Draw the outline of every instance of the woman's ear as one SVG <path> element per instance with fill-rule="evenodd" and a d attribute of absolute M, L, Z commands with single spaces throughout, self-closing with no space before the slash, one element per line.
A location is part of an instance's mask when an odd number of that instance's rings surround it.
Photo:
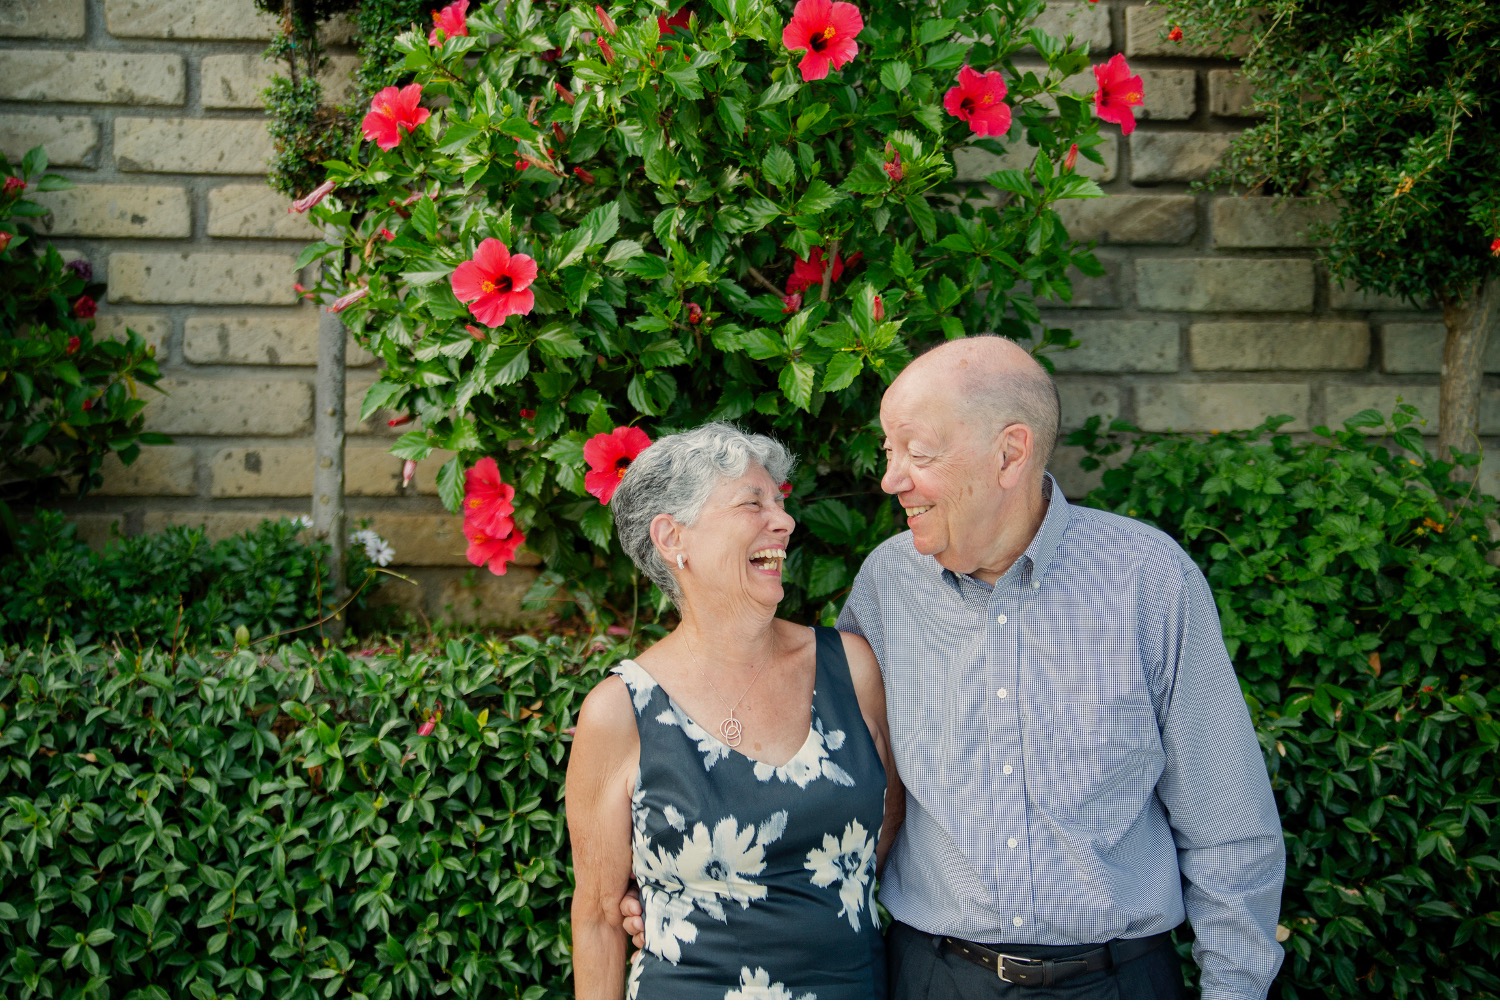
<path fill-rule="evenodd" d="M 684 527 L 670 515 L 662 513 L 653 518 L 649 527 L 652 542 L 660 554 L 670 562 L 683 548 L 682 531 Z"/>

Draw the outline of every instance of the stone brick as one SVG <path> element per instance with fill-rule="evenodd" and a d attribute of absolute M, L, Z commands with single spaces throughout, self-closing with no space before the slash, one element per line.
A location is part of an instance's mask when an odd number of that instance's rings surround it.
<path fill-rule="evenodd" d="M 261 444 L 251 447 L 221 449 L 209 459 L 210 495 L 216 498 L 271 497 L 307 496 L 312 492 L 315 456 L 313 446 L 306 439 L 293 442 Z"/>
<path fill-rule="evenodd" d="M 467 544 L 462 532 L 462 522 L 460 518 L 445 511 L 434 499 L 430 505 L 435 513 L 423 514 L 389 512 L 370 514 L 350 515 L 355 520 L 369 518 L 371 528 L 389 543 L 395 551 L 395 562 L 402 566 L 430 567 L 465 566 Z"/>
<path fill-rule="evenodd" d="M 957 148 L 954 152 L 955 178 L 960 181 L 982 182 L 989 174 L 1004 169 L 1026 170 L 1034 158 L 1034 151 L 1022 144 L 1016 143 L 1003 155 L 995 155 L 976 147 Z M 1116 138 L 1106 135 L 1103 142 L 1096 149 L 1105 162 L 1101 166 L 1080 156 L 1075 167 L 1078 173 L 1102 183 L 1110 181 L 1115 177 L 1118 161 L 1118 144 Z"/>
<path fill-rule="evenodd" d="M 1376 409 L 1388 416 L 1399 400 L 1415 407 L 1428 422 L 1428 432 L 1436 435 L 1439 418 L 1440 393 L 1437 384 L 1427 386 L 1405 385 L 1360 386 L 1350 385 L 1331 385 L 1324 391 L 1329 425 L 1338 424 L 1344 419 L 1364 409 Z M 1483 436 L 1500 435 L 1500 390 L 1487 390 L 1481 396 L 1479 407 L 1479 434 Z"/>
<path fill-rule="evenodd" d="M 1190 38 L 1175 43 L 1166 38 L 1170 27 L 1166 20 L 1167 14 L 1159 5 L 1128 6 L 1125 11 L 1125 23 L 1126 41 L 1124 51 L 1132 59 L 1142 56 L 1187 57 L 1243 56 L 1245 46 L 1238 42 L 1227 51 L 1214 46 L 1193 44 Z"/>
<path fill-rule="evenodd" d="M 86 28 L 86 0 L 0 0 L 0 38 L 83 38 Z"/>
<path fill-rule="evenodd" d="M 1447 327 L 1441 322 L 1417 322 L 1413 323 L 1391 323 L 1380 326 L 1382 370 L 1388 373 L 1440 373 Z M 1483 370 L 1488 373 L 1500 373 L 1500 341 L 1492 337 L 1487 343 L 1483 361 Z"/>
<path fill-rule="evenodd" d="M 108 456 L 100 468 L 104 482 L 99 493 L 106 496 L 193 496 L 196 492 L 195 452 L 190 446 L 167 445 L 163 446 L 143 446 L 137 459 L 128 466 L 121 463 L 116 455 Z"/>
<path fill-rule="evenodd" d="M 1183 244 L 1192 238 L 1197 228 L 1195 199 L 1191 196 L 1111 195 L 1100 198 L 1065 200 L 1055 206 L 1071 238 L 1109 244 Z"/>
<path fill-rule="evenodd" d="M 249 511 L 230 511 L 174 510 L 148 511 L 142 517 L 142 534 L 156 534 L 170 527 L 202 527 L 210 540 L 217 541 L 257 528 L 263 521 L 298 517 L 302 512 L 259 510 Z"/>
<path fill-rule="evenodd" d="M 95 317 L 95 338 L 125 339 L 127 329 L 135 331 L 154 352 L 158 360 L 165 360 L 165 347 L 172 328 L 170 319 L 165 316 L 144 314 L 107 312 L 102 311 Z"/>
<path fill-rule="evenodd" d="M 219 186 L 209 191 L 207 233 L 212 237 L 236 237 L 284 239 L 313 242 L 321 237 L 321 231 L 310 222 L 305 214 L 290 212 L 291 199 L 264 185 L 236 185 Z"/>
<path fill-rule="evenodd" d="M 1380 311 L 1408 311 L 1429 310 L 1433 307 L 1430 302 L 1416 304 L 1396 296 L 1379 294 L 1351 285 L 1345 285 L 1334 279 L 1329 280 L 1329 308 L 1335 310 Z"/>
<path fill-rule="evenodd" d="M 1046 33 L 1060 39 L 1070 35 L 1078 42 L 1087 42 L 1091 52 L 1109 49 L 1111 43 L 1111 35 L 1108 10 L 1106 6 L 1093 3 L 1065 3 L 1055 2 L 1047 5 L 1033 24 Z"/>
<path fill-rule="evenodd" d="M 128 525 L 126 515 L 118 512 L 94 512 L 70 512 L 67 518 L 76 525 L 78 539 L 96 550 L 101 550 L 111 541 L 122 537 Z"/>
<path fill-rule="evenodd" d="M 311 432 L 312 388 L 308 381 L 281 379 L 264 380 L 166 377 L 160 383 L 160 393 L 141 390 L 148 404 L 145 413 L 147 429 L 173 434 L 194 435 L 303 435 Z"/>
<path fill-rule="evenodd" d="M 60 102 L 149 105 L 181 105 L 185 97 L 185 66 L 181 56 L 165 53 L 77 52 L 53 50 L 8 51 L 5 56 L 5 72 L 0 75 L 0 99 L 35 102 Z"/>
<path fill-rule="evenodd" d="M 1220 162 L 1232 139 L 1231 134 L 1196 132 L 1147 133 L 1137 131 L 1130 137 L 1131 181 L 1136 184 L 1195 181 L 1205 178 Z"/>
<path fill-rule="evenodd" d="M 1083 448 L 1059 444 L 1056 448 L 1048 470 L 1052 475 L 1068 500 L 1076 501 L 1099 486 L 1102 481 L 1102 469 L 1086 473 L 1079 464 L 1086 454 Z"/>
<path fill-rule="evenodd" d="M 292 287 L 296 276 L 294 255 L 270 254 L 166 253 L 114 252 L 110 255 L 109 300 L 114 303 L 282 305 L 295 303 L 298 297 Z"/>
<path fill-rule="evenodd" d="M 264 93 L 276 68 L 258 53 L 205 56 L 201 61 L 200 72 L 203 106 L 210 109 L 259 109 L 264 107 Z M 331 104 L 348 103 L 355 95 L 354 73 L 360 62 L 357 56 L 331 55 L 319 81 L 323 83 L 325 100 Z"/>
<path fill-rule="evenodd" d="M 1209 112 L 1215 116 L 1233 118 L 1256 118 L 1259 114 L 1253 110 L 1254 90 L 1238 71 L 1226 69 L 1214 69 L 1209 71 Z"/>
<path fill-rule="evenodd" d="M 1309 311 L 1313 308 L 1314 288 L 1314 266 L 1308 259 L 1169 259 L 1144 258 L 1136 260 L 1137 296 L 1141 308 L 1180 311 Z"/>
<path fill-rule="evenodd" d="M 257 11 L 254 5 L 222 2 L 205 3 L 200 0 L 104 0 L 106 26 L 110 34 L 119 38 L 199 39 L 210 40 L 242 40 L 263 43 L 275 36 L 279 27 L 277 19 L 271 15 Z"/>
<path fill-rule="evenodd" d="M 538 576 L 537 569 L 519 565 L 520 556 L 503 577 L 497 577 L 484 570 L 477 571 L 477 577 L 468 577 L 466 572 L 445 572 L 439 581 L 436 599 L 428 604 L 427 611 L 435 616 L 464 625 L 513 628 L 537 623 L 539 613 L 522 611 L 521 602 Z M 429 586 L 428 598 L 432 590 Z"/>
<path fill-rule="evenodd" d="M 404 461 L 390 454 L 384 444 L 347 444 L 345 459 L 345 490 L 351 496 L 437 495 L 437 472 L 454 455 L 451 451 L 437 451 L 419 463 L 410 487 L 401 488 L 401 477 Z"/>
<path fill-rule="evenodd" d="M 1138 320 L 1126 320 L 1063 322 L 1049 318 L 1050 325 L 1067 325 L 1081 345 L 1074 349 L 1056 352 L 1051 357 L 1059 373 L 1089 373 L 1112 374 L 1135 373 L 1174 373 L 1179 370 L 1180 348 L 1180 328 L 1177 322 Z"/>
<path fill-rule="evenodd" d="M 91 118 L 79 116 L 0 115 L 0 152 L 12 160 L 18 160 L 33 147 L 42 146 L 46 149 L 50 166 L 91 167 L 96 161 L 99 148 L 99 128 Z"/>
<path fill-rule="evenodd" d="M 115 121 L 115 160 L 121 171 L 262 175 L 266 172 L 273 153 L 273 146 L 264 122 L 257 119 L 199 119 L 122 117 Z"/>
<path fill-rule="evenodd" d="M 405 430 L 395 432 L 385 422 L 396 415 L 390 410 L 378 410 L 367 420 L 361 420 L 360 415 L 363 399 L 370 387 L 379 377 L 372 371 L 365 373 L 349 373 L 346 377 L 346 434 L 380 434 L 393 437 Z"/>
<path fill-rule="evenodd" d="M 1068 277 L 1072 286 L 1072 297 L 1070 301 L 1040 301 L 1040 306 L 1047 308 L 1079 308 L 1100 309 L 1121 307 L 1121 301 L 1118 285 L 1122 260 L 1102 254 L 1099 258 L 1104 268 L 1104 273 L 1096 277 L 1086 276 L 1075 271 L 1071 272 Z"/>
<path fill-rule="evenodd" d="M 1164 383 L 1143 383 L 1135 389 L 1136 422 L 1143 430 L 1193 432 L 1254 428 L 1270 415 L 1285 414 L 1293 416 L 1295 420 L 1280 429 L 1291 432 L 1307 431 L 1311 389 L 1305 384 L 1266 383 Z"/>
<path fill-rule="evenodd" d="M 1194 370 L 1362 370 L 1368 365 L 1370 354 L 1369 326 L 1362 322 L 1345 321 L 1269 322 L 1198 323 L 1191 326 L 1189 333 L 1190 360 Z"/>
<path fill-rule="evenodd" d="M 288 311 L 284 312 L 203 316 L 192 316 L 187 319 L 184 336 L 184 358 L 191 363 L 214 364 L 315 365 L 317 360 L 317 316 L 311 312 Z"/>
<path fill-rule="evenodd" d="M 1220 248 L 1284 248 L 1314 247 L 1310 233 L 1313 228 L 1330 223 L 1336 214 L 1336 209 L 1330 204 L 1302 198 L 1247 197 L 1232 196 L 1215 198 L 1211 204 L 1210 219 L 1214 246 Z"/>
<path fill-rule="evenodd" d="M 35 200 L 52 211 L 41 221 L 43 231 L 54 236 L 75 236 L 109 238 L 185 238 L 191 236 L 191 214 L 188 189 L 174 186 L 99 185 L 83 184 L 70 189 L 38 194 Z"/>
<path fill-rule="evenodd" d="M 1139 73 L 1142 79 L 1144 100 L 1142 105 L 1134 110 L 1138 120 L 1170 121 L 1191 119 L 1196 110 L 1196 73 L 1190 69 L 1141 69 Z M 1093 74 L 1089 73 L 1091 85 L 1085 88 L 1091 93 L 1098 86 L 1093 81 Z"/>
<path fill-rule="evenodd" d="M 1112 418 L 1121 415 L 1120 387 L 1115 383 L 1060 376 L 1056 380 L 1061 402 L 1061 428 L 1066 431 L 1080 428 L 1089 417 L 1096 415 Z"/>

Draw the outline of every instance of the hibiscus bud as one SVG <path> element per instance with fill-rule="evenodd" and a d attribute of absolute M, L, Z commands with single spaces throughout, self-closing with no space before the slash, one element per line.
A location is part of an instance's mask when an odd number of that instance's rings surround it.
<path fill-rule="evenodd" d="M 336 183 L 332 180 L 327 180 L 320 185 L 307 195 L 297 200 L 291 205 L 290 212 L 304 213 L 319 203 L 335 189 Z"/>
<path fill-rule="evenodd" d="M 486 332 L 471 324 L 466 324 L 464 328 L 471 336 L 477 340 L 484 340 L 487 336 Z"/>
<path fill-rule="evenodd" d="M 437 722 L 435 715 L 428 718 L 417 730 L 417 735 L 425 737 L 431 735 Z"/>
<path fill-rule="evenodd" d="M 362 287 L 348 293 L 337 299 L 328 308 L 328 312 L 339 313 L 361 300 L 369 295 L 369 289 Z"/>
<path fill-rule="evenodd" d="M 552 129 L 553 133 L 558 143 L 560 144 L 565 142 L 566 137 L 560 123 L 552 123 Z"/>
<path fill-rule="evenodd" d="M 411 422 L 413 418 L 410 413 L 406 413 L 387 421 L 388 427 L 397 427 Z"/>
<path fill-rule="evenodd" d="M 10 232 L 0 231 L 0 253 L 3 253 L 8 247 L 13 237 L 13 236 Z"/>
<path fill-rule="evenodd" d="M 595 5 L 594 10 L 604 31 L 608 34 L 612 36 L 617 33 L 617 27 L 615 23 L 601 5 Z"/>
<path fill-rule="evenodd" d="M 688 323 L 692 325 L 697 325 L 701 322 L 703 313 L 700 305 L 692 302 L 686 302 Z"/>
<path fill-rule="evenodd" d="M 7 196 L 23 191 L 27 187 L 27 183 L 23 180 L 14 176 L 8 176 L 3 185 L 3 194 Z"/>
<path fill-rule="evenodd" d="M 595 184 L 596 179 L 592 173 L 581 167 L 574 167 L 572 170 L 574 175 L 586 184 L 591 185 Z"/>
<path fill-rule="evenodd" d="M 783 298 L 783 314 L 792 314 L 800 310 L 803 298 L 801 293 L 797 292 L 788 295 Z"/>
<path fill-rule="evenodd" d="M 529 159 L 525 157 L 521 157 L 516 160 L 514 164 L 515 171 L 525 171 L 530 165 Z"/>
<path fill-rule="evenodd" d="M 402 487 L 407 487 L 415 475 L 417 468 L 417 462 L 413 460 L 407 460 L 403 463 L 402 474 Z"/>
<path fill-rule="evenodd" d="M 612 64 L 615 60 L 615 54 L 608 41 L 600 36 L 596 41 L 607 64 Z"/>
<path fill-rule="evenodd" d="M 72 305 L 74 316 L 81 319 L 89 319 L 94 317 L 97 311 L 97 304 L 94 299 L 85 295 L 80 297 Z"/>
<path fill-rule="evenodd" d="M 393 198 L 388 201 L 388 206 L 394 209 L 397 214 L 404 219 L 410 218 L 410 212 L 404 209 L 404 205 Z"/>
<path fill-rule="evenodd" d="M 1071 145 L 1063 163 L 1063 167 L 1065 171 L 1073 171 L 1075 167 L 1079 150 L 1078 145 L 1075 143 Z"/>
<path fill-rule="evenodd" d="M 83 411 L 88 411 L 92 409 L 94 402 L 92 398 L 84 400 L 81 407 Z"/>
<path fill-rule="evenodd" d="M 395 234 L 386 228 L 382 227 L 379 232 L 379 236 L 386 241 L 390 241 L 395 238 Z"/>
<path fill-rule="evenodd" d="M 87 283 L 93 279 L 93 273 L 91 265 L 86 261 L 82 259 L 74 259 L 65 264 L 65 268 Z"/>
<path fill-rule="evenodd" d="M 311 292 L 300 283 L 294 281 L 293 288 L 294 290 L 302 300 L 311 300 L 313 296 Z"/>
<path fill-rule="evenodd" d="M 899 182 L 903 180 L 904 176 L 904 169 L 901 162 L 899 152 L 896 152 L 891 160 L 885 162 L 883 166 L 886 173 L 893 182 Z"/>
<path fill-rule="evenodd" d="M 561 52 L 560 48 L 553 48 L 542 52 L 538 54 L 538 58 L 545 62 L 549 63 L 554 62 L 560 58 Z"/>
<path fill-rule="evenodd" d="M 73 336 L 68 339 L 65 351 L 67 355 L 71 355 L 77 352 L 81 345 L 81 339 L 77 336 Z"/>
<path fill-rule="evenodd" d="M 885 311 L 882 298 L 878 295 L 874 295 L 872 317 L 875 322 L 881 322 L 885 317 Z"/>
<path fill-rule="evenodd" d="M 554 81 L 553 86 L 556 92 L 565 103 L 571 105 L 575 103 L 575 95 L 560 83 Z"/>
<path fill-rule="evenodd" d="M 1178 26 L 1173 26 L 1168 34 L 1168 38 L 1173 42 L 1180 42 L 1183 37 L 1183 30 Z"/>
<path fill-rule="evenodd" d="M 525 408 L 521 408 L 519 411 L 519 416 L 524 420 L 530 420 L 535 418 L 537 410 Z"/>
<path fill-rule="evenodd" d="M 843 266 L 846 271 L 851 271 L 855 265 L 862 257 L 863 253 L 859 250 L 854 253 L 843 260 Z"/>

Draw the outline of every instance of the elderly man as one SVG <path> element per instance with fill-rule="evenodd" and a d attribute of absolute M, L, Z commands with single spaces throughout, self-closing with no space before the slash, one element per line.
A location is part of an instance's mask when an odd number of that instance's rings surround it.
<path fill-rule="evenodd" d="M 905 509 L 909 530 L 883 543 L 864 563 L 837 626 L 866 636 L 883 667 L 896 763 L 907 790 L 906 819 L 881 879 L 880 898 L 896 919 L 889 942 L 892 997 L 1181 997 L 1177 962 L 1165 933 L 1188 917 L 1205 997 L 1263 998 L 1282 960 L 1276 932 L 1285 856 L 1281 830 L 1263 761 L 1204 576 L 1175 541 L 1141 522 L 1069 504 L 1045 470 L 1060 422 L 1056 386 L 1035 359 L 1009 340 L 985 335 L 940 345 L 905 368 L 883 397 L 880 415 L 889 463 L 882 485 Z"/>
<path fill-rule="evenodd" d="M 1182 995 L 1178 961 L 1166 934 L 1186 918 L 1192 925 L 1204 997 L 1263 999 L 1283 957 L 1275 937 L 1286 854 L 1268 777 L 1205 578 L 1179 546 L 1158 530 L 1126 518 L 1069 504 L 1045 469 L 1060 425 L 1057 391 L 1046 371 L 1017 344 L 983 335 L 941 345 L 911 363 L 887 389 L 880 411 L 888 462 L 882 485 L 905 509 L 909 529 L 880 545 L 863 564 L 837 626 L 867 638 L 883 668 L 892 745 L 906 792 L 906 816 L 880 880 L 879 898 L 896 919 L 887 943 L 892 998 L 1174 998 Z"/>

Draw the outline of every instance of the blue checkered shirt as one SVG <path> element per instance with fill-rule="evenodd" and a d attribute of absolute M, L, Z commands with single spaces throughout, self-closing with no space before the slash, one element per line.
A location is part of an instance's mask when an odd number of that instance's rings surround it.
<path fill-rule="evenodd" d="M 1182 549 L 1162 532 L 1134 520 L 1069 504 L 1048 475 L 1046 516 L 1029 548 L 994 586 L 948 571 L 914 550 L 909 531 L 887 540 L 864 562 L 837 626 L 867 637 L 883 669 L 895 758 L 907 791 L 906 820 L 881 878 L 880 899 L 896 918 L 920 930 L 988 943 L 1071 945 L 1158 934 L 1190 919 L 1205 997 L 1263 998 L 1283 959 L 1275 937 L 1286 853 L 1268 776 L 1205 578 Z"/>

